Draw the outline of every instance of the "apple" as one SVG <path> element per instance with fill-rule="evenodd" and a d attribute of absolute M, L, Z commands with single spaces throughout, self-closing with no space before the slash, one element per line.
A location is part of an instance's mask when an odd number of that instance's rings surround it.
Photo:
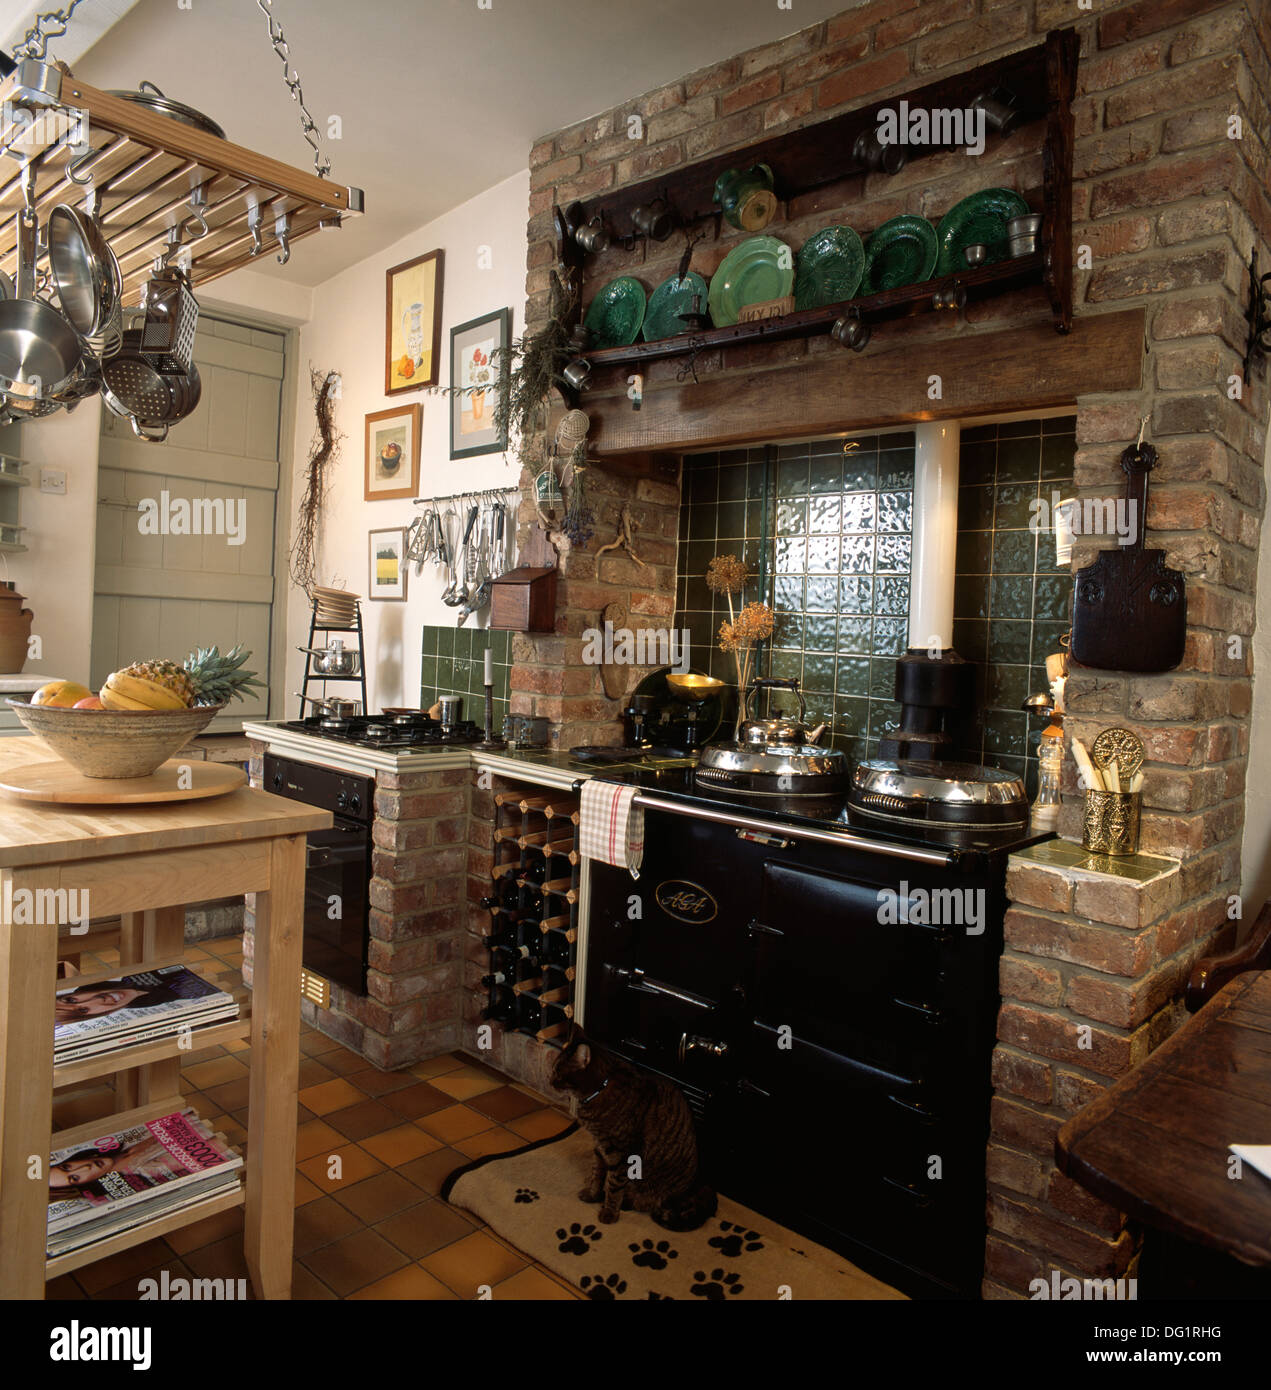
<path fill-rule="evenodd" d="M 72 708 L 78 709 L 100 710 L 105 708 L 99 696 L 91 695 L 83 699 L 76 701 Z"/>

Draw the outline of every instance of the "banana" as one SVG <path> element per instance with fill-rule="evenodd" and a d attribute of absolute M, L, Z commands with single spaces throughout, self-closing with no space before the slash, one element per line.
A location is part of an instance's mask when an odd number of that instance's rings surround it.
<path fill-rule="evenodd" d="M 110 710 L 146 710 L 149 706 L 123 695 L 111 688 L 110 684 L 104 684 L 99 693 L 99 697 L 104 707 Z"/>
<path fill-rule="evenodd" d="M 123 708 L 137 708 L 161 710 L 185 709 L 184 701 L 172 691 L 156 682 L 116 672 L 108 677 L 102 692 L 103 703 L 106 703 L 106 691 L 135 703 L 125 704 Z"/>

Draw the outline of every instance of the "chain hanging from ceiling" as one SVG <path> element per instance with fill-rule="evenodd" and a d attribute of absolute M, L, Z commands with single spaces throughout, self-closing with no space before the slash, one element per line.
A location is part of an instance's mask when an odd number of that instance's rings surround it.
<path fill-rule="evenodd" d="M 316 174 L 320 179 L 329 176 L 331 168 L 330 161 L 322 156 L 319 149 L 319 130 L 304 102 L 299 75 L 290 65 L 288 45 L 281 24 L 273 17 L 272 0 L 256 0 L 258 7 L 266 17 L 271 44 L 283 64 L 284 82 L 300 109 L 303 136 L 312 149 Z"/>
<path fill-rule="evenodd" d="M 33 58 L 43 62 L 49 40 L 64 36 L 69 26 L 69 21 L 83 0 L 73 0 L 63 11 L 52 11 L 38 15 L 34 23 L 15 50 L 14 56 L 18 58 Z M 46 22 L 50 22 L 49 30 L 44 28 Z"/>

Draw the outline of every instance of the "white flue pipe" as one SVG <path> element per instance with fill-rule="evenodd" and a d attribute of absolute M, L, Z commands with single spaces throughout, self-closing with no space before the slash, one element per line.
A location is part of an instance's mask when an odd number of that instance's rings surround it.
<path fill-rule="evenodd" d="M 952 639 L 959 469 L 960 423 L 956 421 L 919 423 L 916 428 L 915 473 L 913 500 L 909 648 L 952 648 Z"/>

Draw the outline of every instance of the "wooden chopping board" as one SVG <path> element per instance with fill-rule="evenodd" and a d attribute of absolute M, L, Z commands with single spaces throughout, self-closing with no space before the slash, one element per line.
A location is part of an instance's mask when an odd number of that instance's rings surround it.
<path fill-rule="evenodd" d="M 169 760 L 148 777 L 125 779 L 99 779 L 85 777 L 64 760 L 24 763 L 0 773 L 0 789 L 20 800 L 61 804 L 140 804 L 202 799 L 224 795 L 246 784 L 247 778 L 242 768 L 235 765 L 175 758 Z"/>

